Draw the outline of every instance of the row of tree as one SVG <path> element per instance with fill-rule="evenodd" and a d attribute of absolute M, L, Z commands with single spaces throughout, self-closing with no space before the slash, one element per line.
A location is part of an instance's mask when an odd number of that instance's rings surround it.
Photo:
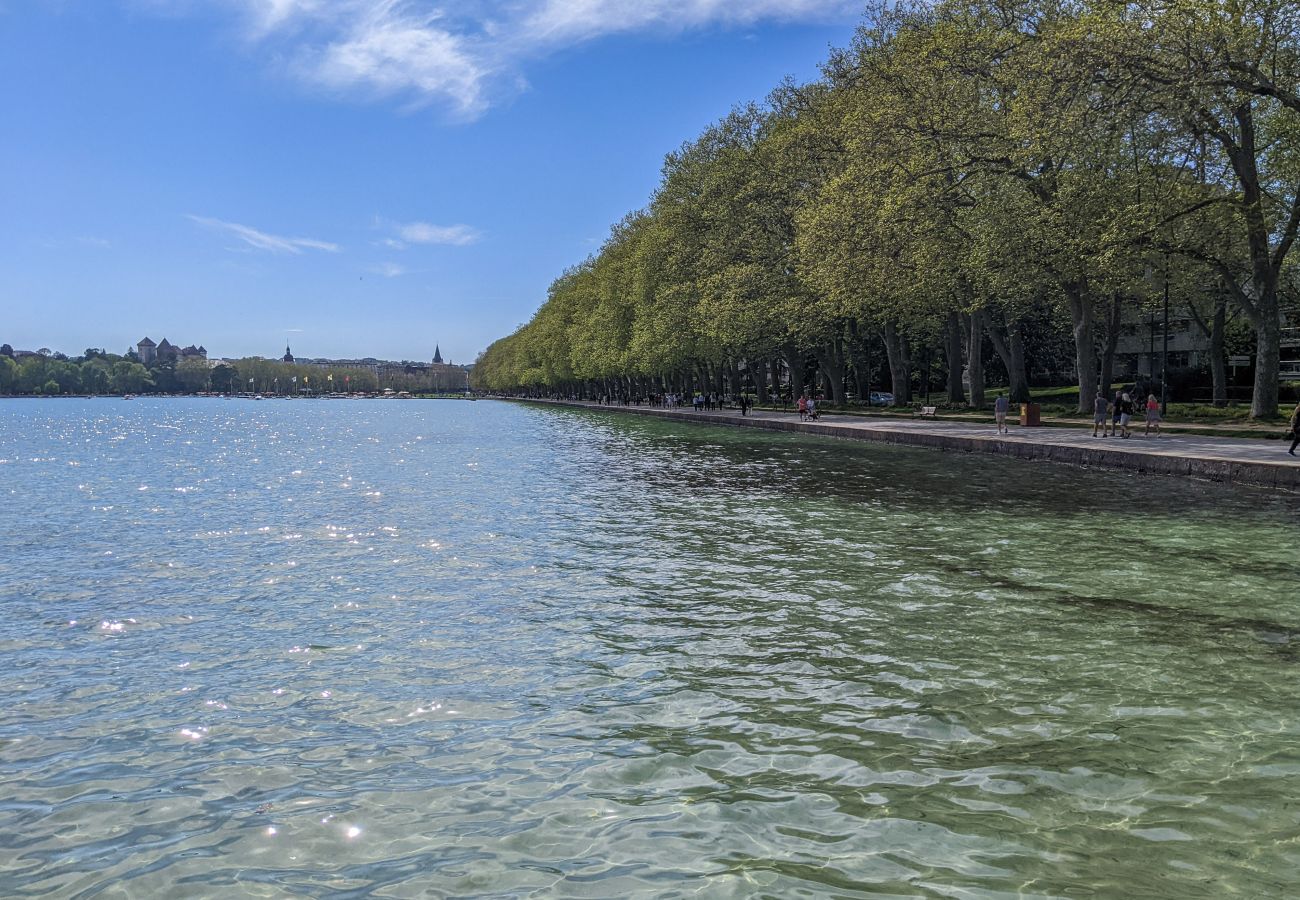
<path fill-rule="evenodd" d="M 820 379 L 835 403 L 868 390 L 872 355 L 885 357 L 897 403 L 908 402 L 917 355 L 931 348 L 944 360 L 949 400 L 982 405 L 989 361 L 1019 399 L 1027 399 L 1026 327 L 1048 321 L 1071 341 L 1081 412 L 1113 382 L 1120 327 L 1168 296 L 1197 323 L 1210 345 L 1216 400 L 1225 397 L 1225 327 L 1235 314 L 1248 322 L 1254 337 L 1253 416 L 1276 415 L 1285 302 L 1293 280 L 1293 247 L 1300 222 L 1300 4 L 1289 0 L 942 0 L 883 4 L 869 13 L 848 48 L 832 53 L 813 84 L 784 83 L 762 104 L 741 107 L 666 158 L 660 184 L 648 206 L 619 222 L 598 254 L 560 276 L 530 323 L 488 347 L 475 368 L 478 385 L 486 390 L 644 392 L 694 386 L 771 391 L 785 381 L 796 393 Z"/>
<path fill-rule="evenodd" d="M 17 356 L 0 348 L 0 394 L 29 395 L 157 393 L 250 392 L 275 393 L 286 395 L 328 391 L 374 392 L 379 389 L 378 377 L 372 368 L 340 368 L 325 372 L 321 368 L 253 357 L 213 366 L 207 359 L 161 360 L 146 368 L 134 354 L 121 356 L 90 347 L 78 358 L 59 353 L 43 352 Z M 409 389 L 403 376 L 395 389 Z"/>

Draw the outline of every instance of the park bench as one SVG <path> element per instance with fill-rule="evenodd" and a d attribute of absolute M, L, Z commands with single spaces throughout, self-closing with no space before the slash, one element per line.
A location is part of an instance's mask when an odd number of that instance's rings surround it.
<path fill-rule="evenodd" d="M 932 418 L 936 417 L 936 406 L 923 406 L 918 414 L 921 417 L 925 417 Z"/>

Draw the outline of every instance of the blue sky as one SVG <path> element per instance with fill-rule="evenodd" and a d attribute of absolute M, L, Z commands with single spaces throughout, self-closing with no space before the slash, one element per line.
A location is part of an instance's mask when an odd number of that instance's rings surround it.
<path fill-rule="evenodd" d="M 425 359 L 441 344 L 444 356 L 465 362 L 533 314 L 553 277 L 594 250 L 621 215 L 644 204 L 656 184 L 663 156 L 739 102 L 761 98 L 785 75 L 812 79 L 829 46 L 847 44 L 861 6 L 833 0 L 289 0 L 0 0 L 0 343 L 78 353 L 89 345 L 122 352 L 142 336 L 205 345 L 214 356 L 279 355 L 287 338 L 297 355 Z"/>

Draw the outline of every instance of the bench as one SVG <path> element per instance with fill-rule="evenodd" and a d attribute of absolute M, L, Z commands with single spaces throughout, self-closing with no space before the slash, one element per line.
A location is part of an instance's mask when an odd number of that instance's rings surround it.
<path fill-rule="evenodd" d="M 936 417 L 936 406 L 923 406 L 917 416 L 932 418 Z"/>

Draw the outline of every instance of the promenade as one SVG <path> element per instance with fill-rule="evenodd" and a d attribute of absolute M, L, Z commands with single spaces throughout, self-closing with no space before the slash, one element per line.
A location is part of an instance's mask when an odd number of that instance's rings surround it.
<path fill-rule="evenodd" d="M 525 402 L 652 416 L 686 422 L 758 428 L 955 451 L 988 453 L 1030 460 L 1044 460 L 1083 466 L 1128 470 L 1145 473 L 1179 475 L 1300 492 L 1300 458 L 1288 455 L 1283 441 L 1171 434 L 1141 437 L 1142 423 L 1135 423 L 1134 434 L 1129 439 L 1093 437 L 1090 428 L 1041 427 L 1029 428 L 1012 424 L 1009 435 L 997 435 L 990 413 L 987 424 L 938 419 L 868 418 L 847 415 L 823 414 L 817 422 L 800 422 L 797 412 L 753 411 L 743 418 L 738 410 L 698 411 L 685 407 L 667 409 L 644 406 L 605 405 L 580 401 L 530 400 Z"/>

